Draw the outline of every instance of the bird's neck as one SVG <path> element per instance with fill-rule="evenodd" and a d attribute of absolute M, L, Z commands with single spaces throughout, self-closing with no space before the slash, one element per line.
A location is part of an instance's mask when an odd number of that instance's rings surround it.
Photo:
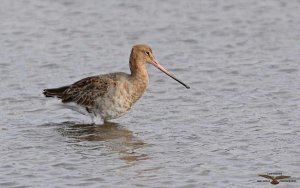
<path fill-rule="evenodd" d="M 146 68 L 146 64 L 143 59 L 138 57 L 139 56 L 135 56 L 131 55 L 129 62 L 131 72 L 131 76 L 137 78 L 148 79 L 148 73 Z"/>
<path fill-rule="evenodd" d="M 130 65 L 131 75 L 130 75 L 133 80 L 135 86 L 141 89 L 143 93 L 146 88 L 147 88 L 149 81 L 148 73 L 146 67 L 145 63 L 143 61 L 136 59 L 133 62 L 131 58 L 130 61 Z"/>

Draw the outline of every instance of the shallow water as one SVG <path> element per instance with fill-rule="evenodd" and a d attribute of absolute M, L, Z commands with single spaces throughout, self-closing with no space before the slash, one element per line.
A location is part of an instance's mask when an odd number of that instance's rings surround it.
<path fill-rule="evenodd" d="M 118 1 L 69 1 L 65 0 L 47 1 L 28 0 L 18 1 L 2 0 L 0 10 L 0 90 L 0 187 L 189 187 L 272 187 L 269 182 L 257 182 L 264 179 L 257 175 L 276 172 L 291 176 L 296 182 L 282 182 L 276 187 L 300 187 L 300 113 L 299 109 L 300 99 L 300 32 L 299 1 L 260 0 L 240 1 L 195 0 L 191 1 L 129 1 L 125 3 Z M 88 118 L 66 109 L 57 110 L 52 104 L 56 101 L 44 99 L 41 89 L 65 85 L 87 76 L 118 71 L 128 72 L 128 59 L 131 47 L 135 43 L 147 43 L 151 45 L 159 62 L 172 71 L 182 80 L 192 87 L 189 91 L 154 68 L 149 66 L 150 86 L 145 95 L 126 116 L 105 125 L 95 126 L 86 124 Z"/>

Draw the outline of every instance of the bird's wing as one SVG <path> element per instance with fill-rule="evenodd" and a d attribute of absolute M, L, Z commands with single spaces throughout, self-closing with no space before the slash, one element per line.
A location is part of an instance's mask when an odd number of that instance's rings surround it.
<path fill-rule="evenodd" d="M 102 75 L 98 76 L 88 77 L 78 81 L 73 84 L 63 93 L 62 100 L 63 103 L 74 102 L 80 105 L 86 106 L 90 106 L 94 104 L 95 100 L 99 97 L 103 97 L 108 91 L 109 87 L 114 87 L 116 84 L 115 76 L 112 74 L 108 74 L 106 75 Z"/>
<path fill-rule="evenodd" d="M 283 179 L 290 178 L 290 176 L 276 176 L 275 179 L 280 180 L 278 179 Z"/>
<path fill-rule="evenodd" d="M 260 175 L 259 173 L 259 176 L 269 179 L 272 179 L 273 181 L 274 177 L 273 176 L 265 175 Z"/>

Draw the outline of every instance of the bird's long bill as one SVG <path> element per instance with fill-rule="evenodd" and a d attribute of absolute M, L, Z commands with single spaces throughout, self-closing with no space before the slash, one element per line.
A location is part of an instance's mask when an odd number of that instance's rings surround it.
<path fill-rule="evenodd" d="M 153 65 L 160 70 L 175 80 L 180 83 L 188 89 L 189 89 L 191 88 L 184 83 L 175 77 L 176 76 L 167 70 L 162 66 L 155 60 L 153 60 L 151 64 Z"/>

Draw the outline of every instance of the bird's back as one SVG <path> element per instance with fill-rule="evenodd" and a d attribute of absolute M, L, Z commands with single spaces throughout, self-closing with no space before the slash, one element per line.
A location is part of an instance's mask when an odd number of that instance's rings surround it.
<path fill-rule="evenodd" d="M 85 108 L 87 112 L 91 113 L 95 115 L 99 114 L 103 119 L 113 119 L 124 115 L 141 96 L 144 92 L 148 84 L 139 83 L 139 80 L 136 80 L 128 74 L 120 72 L 116 72 L 118 73 L 113 73 L 89 77 L 85 78 L 74 83 L 70 85 L 57 88 L 45 89 L 43 93 L 47 97 L 56 97 L 62 100 L 63 103 L 74 103 L 80 106 Z"/>

